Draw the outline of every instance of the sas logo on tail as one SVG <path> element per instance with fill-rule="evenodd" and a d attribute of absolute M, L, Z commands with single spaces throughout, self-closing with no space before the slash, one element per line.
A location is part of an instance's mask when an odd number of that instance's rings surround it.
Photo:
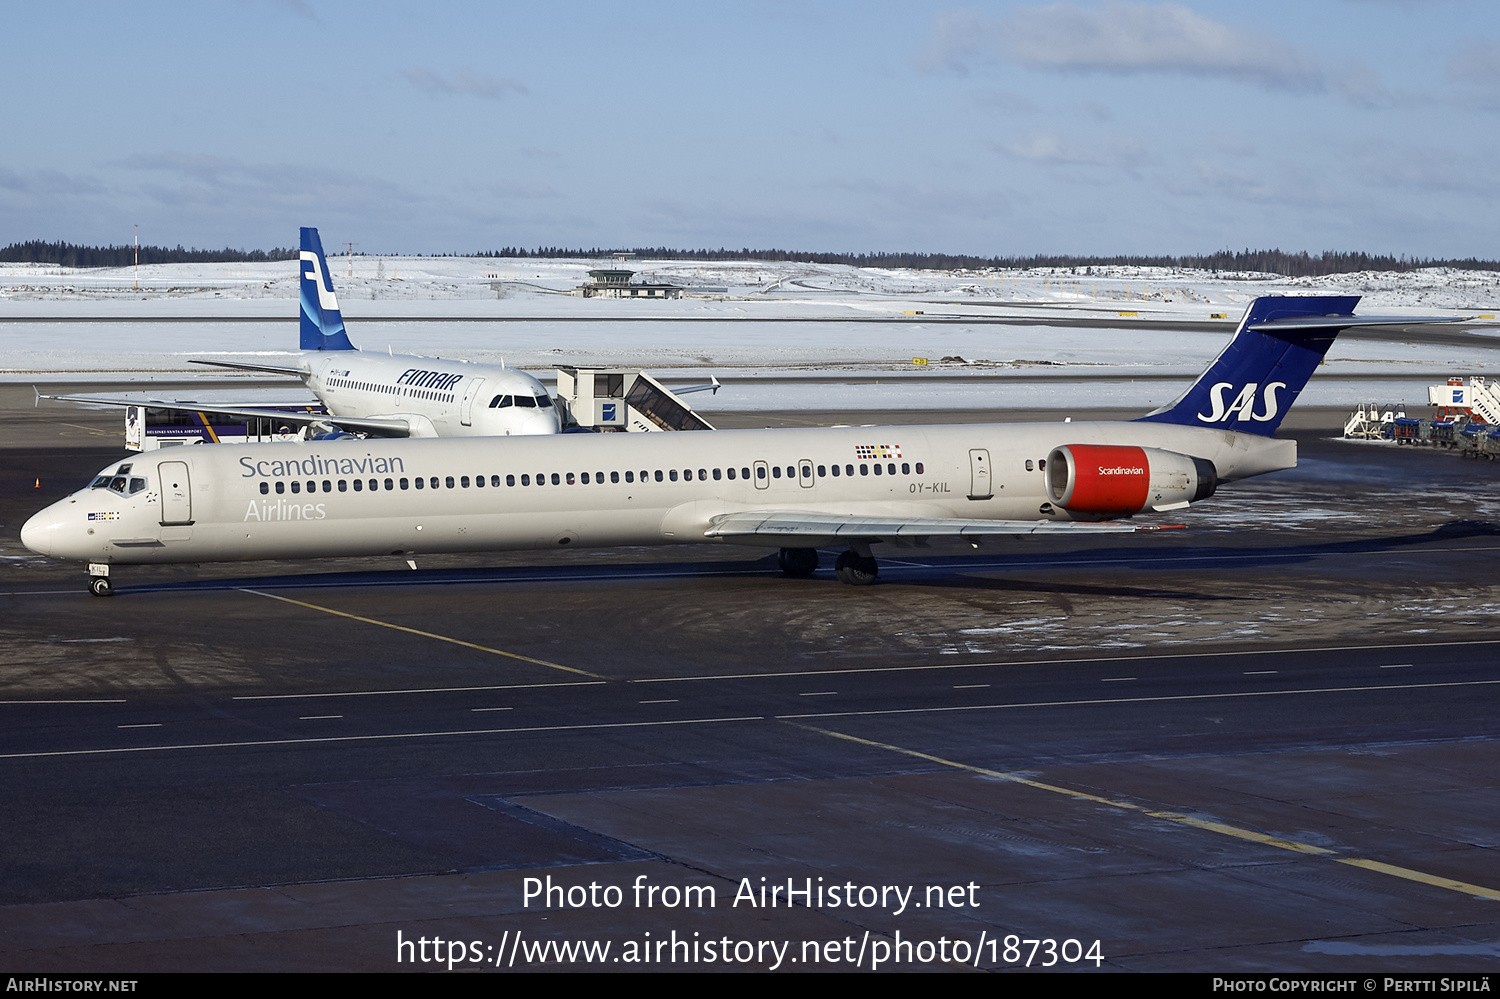
<path fill-rule="evenodd" d="M 1213 412 L 1196 414 L 1198 419 L 1206 423 L 1216 423 L 1225 421 L 1238 414 L 1240 419 L 1267 422 L 1275 418 L 1279 410 L 1276 390 L 1286 388 L 1286 382 L 1268 382 L 1262 391 L 1258 383 L 1249 383 L 1243 386 L 1233 400 L 1226 405 L 1226 393 L 1234 388 L 1233 383 L 1220 382 L 1208 389 Z M 1259 413 L 1254 412 L 1259 390 L 1264 410 Z"/>

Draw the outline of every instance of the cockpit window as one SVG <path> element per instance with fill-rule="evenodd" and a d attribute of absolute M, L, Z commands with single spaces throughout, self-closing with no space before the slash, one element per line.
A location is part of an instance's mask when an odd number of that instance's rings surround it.
<path fill-rule="evenodd" d="M 536 404 L 538 408 L 551 408 L 552 402 L 550 396 L 544 394 L 536 396 Z"/>
<path fill-rule="evenodd" d="M 127 475 L 131 470 L 132 466 L 131 462 L 119 465 L 115 474 L 118 475 Z"/>
<path fill-rule="evenodd" d="M 146 489 L 149 481 L 144 477 L 131 477 L 125 474 L 132 468 L 129 464 L 119 466 L 115 475 L 106 474 L 97 476 L 90 484 L 89 489 L 101 489 L 106 488 L 122 495 L 133 495 Z"/>
<path fill-rule="evenodd" d="M 514 399 L 516 406 L 524 408 L 535 408 L 537 404 L 536 400 L 530 396 L 520 395 L 516 395 Z"/>
<path fill-rule="evenodd" d="M 492 399 L 489 408 L 506 408 L 513 406 L 513 398 L 509 395 L 497 395 Z"/>

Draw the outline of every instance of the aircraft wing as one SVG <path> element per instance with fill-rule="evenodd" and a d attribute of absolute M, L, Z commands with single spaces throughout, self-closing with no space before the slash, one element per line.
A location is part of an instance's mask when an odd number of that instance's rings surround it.
<path fill-rule="evenodd" d="M 191 363 L 242 370 L 263 372 L 286 375 L 300 378 L 306 375 L 305 371 L 297 367 L 226 361 L 190 359 Z"/>
<path fill-rule="evenodd" d="M 737 538 L 756 537 L 767 538 L 830 539 L 828 544 L 843 539 L 885 540 L 910 544 L 931 537 L 957 537 L 968 540 L 1002 536 L 1123 534 L 1152 528 L 1117 522 L 1093 523 L 1037 521 L 857 517 L 815 513 L 781 512 L 750 512 L 713 517 L 705 537 Z"/>
<path fill-rule="evenodd" d="M 259 418 L 277 421 L 291 425 L 301 425 L 316 422 L 330 423 L 347 430 L 364 432 L 385 437 L 409 437 L 411 428 L 407 420 L 400 418 L 354 418 L 336 417 L 320 411 L 299 412 L 282 409 L 199 404 L 191 402 L 68 395 L 39 395 L 38 398 L 88 404 L 122 406 L 142 406 L 153 409 L 163 409 L 181 412 L 208 413 L 247 419 Z"/>

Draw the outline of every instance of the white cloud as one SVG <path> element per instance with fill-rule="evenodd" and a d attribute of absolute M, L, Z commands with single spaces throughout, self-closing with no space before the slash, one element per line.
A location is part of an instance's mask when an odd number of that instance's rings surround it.
<path fill-rule="evenodd" d="M 1050 132 L 1040 132 L 1020 142 L 998 146 L 996 150 L 1011 158 L 1050 165 L 1106 166 L 1133 169 L 1145 159 L 1145 153 L 1140 143 L 1130 138 L 1114 137 L 1097 140 L 1082 141 Z"/>
<path fill-rule="evenodd" d="M 198 153 L 185 153 L 177 151 L 133 154 L 117 161 L 117 165 L 133 170 L 175 174 L 183 178 L 206 184 L 222 184 L 227 177 L 243 172 L 245 166 L 239 161 L 220 156 Z"/>
<path fill-rule="evenodd" d="M 929 43 L 917 59 L 918 67 L 967 73 L 975 62 L 998 59 L 1041 70 L 1122 75 L 1163 74 L 1236 79 L 1270 89 L 1307 93 L 1334 91 L 1356 104 L 1371 105 L 1384 101 L 1384 91 L 1375 72 L 1357 62 L 1346 63 L 1333 77 L 1315 57 L 1282 38 L 1254 30 L 1216 22 L 1178 4 L 1107 0 L 1098 7 L 1084 8 L 1065 2 L 1019 9 L 998 20 L 973 11 L 954 11 L 939 16 Z"/>
<path fill-rule="evenodd" d="M 1432 148 L 1405 143 L 1392 142 L 1378 152 L 1367 153 L 1358 159 L 1358 175 L 1363 182 L 1373 186 L 1391 188 L 1404 192 L 1406 199 L 1441 191 L 1483 195 L 1492 190 L 1494 184 L 1493 171 L 1485 161 L 1485 157 L 1456 143 L 1446 148 Z"/>
<path fill-rule="evenodd" d="M 1460 45 L 1455 51 L 1448 64 L 1449 76 L 1459 82 L 1491 87 L 1500 86 L 1500 42 L 1482 37 Z"/>
<path fill-rule="evenodd" d="M 986 112 L 1006 114 L 1025 114 L 1034 112 L 1038 109 L 1035 102 L 1024 96 L 1013 92 L 990 89 L 974 89 L 966 95 L 973 104 Z"/>
<path fill-rule="evenodd" d="M 1174 197 L 1191 196 L 1207 197 L 1220 202 L 1229 200 L 1268 204 L 1282 204 L 1297 198 L 1297 190 L 1288 185 L 1285 177 L 1278 175 L 1273 178 L 1258 170 L 1247 170 L 1235 159 L 1224 161 L 1200 157 L 1180 164 L 1163 178 L 1163 188 Z M 1300 194 L 1306 197 L 1307 191 L 1301 190 Z"/>
<path fill-rule="evenodd" d="M 431 96 L 470 96 L 485 99 L 497 100 L 512 94 L 526 95 L 530 92 L 524 85 L 514 79 L 489 76 L 462 69 L 446 77 L 421 67 L 400 70 L 402 76 L 414 87 Z"/>
<path fill-rule="evenodd" d="M 1388 90 L 1375 71 L 1366 64 L 1351 60 L 1343 63 L 1329 78 L 1329 86 L 1351 105 L 1368 109 L 1387 107 L 1397 104 L 1412 104 L 1416 99 L 1408 94 L 1399 99 Z"/>
<path fill-rule="evenodd" d="M 0 191 L 31 198 L 80 198 L 101 194 L 106 188 L 94 178 L 67 174 L 51 169 L 34 170 L 24 173 L 0 166 Z"/>
<path fill-rule="evenodd" d="M 274 4 L 316 22 L 320 22 L 320 19 L 306 0 L 271 0 Z"/>

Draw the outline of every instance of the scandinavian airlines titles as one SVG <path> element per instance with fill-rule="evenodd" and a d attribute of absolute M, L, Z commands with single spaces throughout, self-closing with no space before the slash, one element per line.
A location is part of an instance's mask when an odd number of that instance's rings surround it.
<path fill-rule="evenodd" d="M 336 474 L 345 475 L 398 473 L 405 471 L 403 459 L 380 457 L 368 453 L 365 458 L 326 458 L 319 455 L 313 455 L 303 459 L 281 460 L 257 460 L 249 456 L 239 458 L 243 478 L 257 477 L 272 478 L 287 476 Z"/>

